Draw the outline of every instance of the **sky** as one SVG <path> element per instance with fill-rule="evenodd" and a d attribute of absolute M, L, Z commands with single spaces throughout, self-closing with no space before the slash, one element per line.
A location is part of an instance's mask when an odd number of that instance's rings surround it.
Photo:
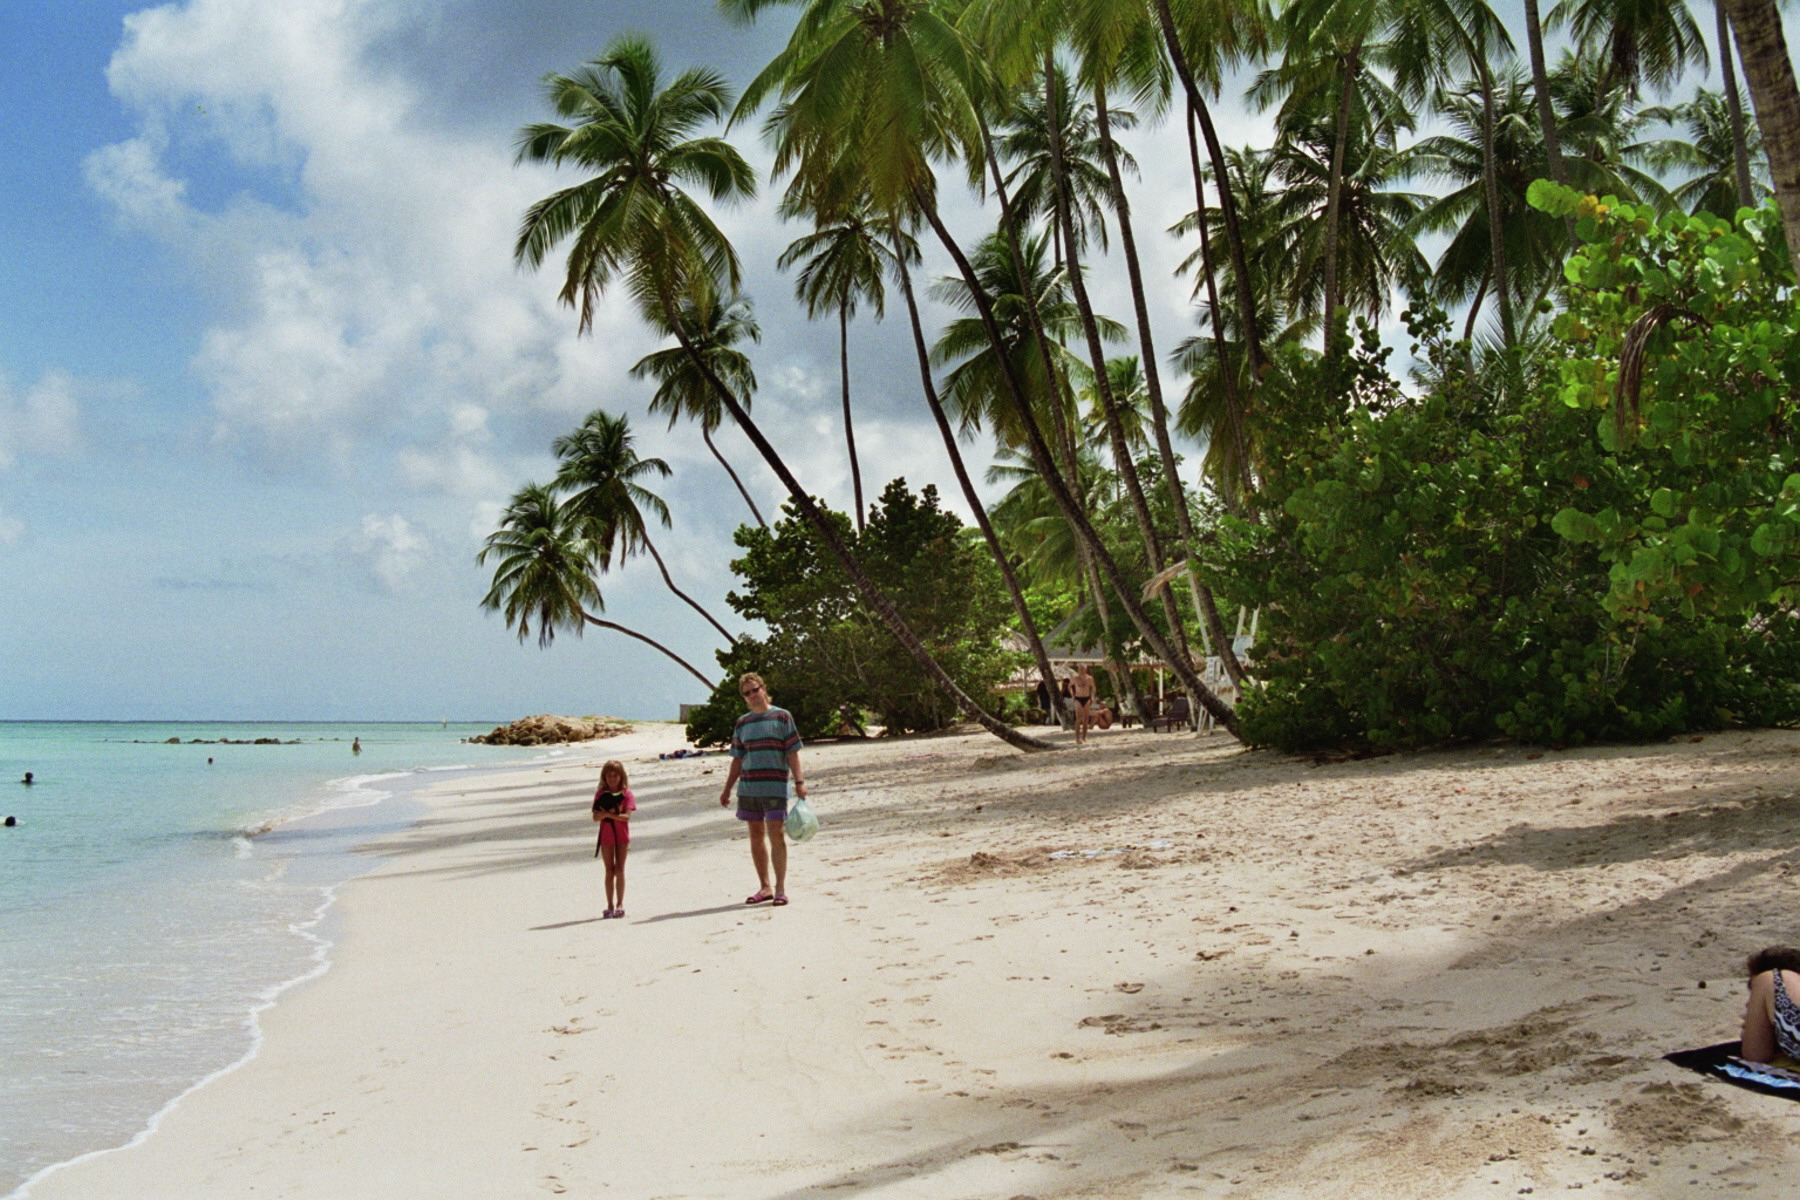
<path fill-rule="evenodd" d="M 598 54 L 620 32 L 650 34 L 672 70 L 704 64 L 744 83 L 785 40 L 781 16 L 749 29 L 724 22 L 708 0 L 181 0 L 166 4 L 11 0 L 0 17 L 0 719 L 505 719 L 541 711 L 671 719 L 699 685 L 653 649 L 604 631 L 525 646 L 479 604 L 489 579 L 474 558 L 507 496 L 554 473 L 549 444 L 597 406 L 630 416 L 643 453 L 666 458 L 674 474 L 658 486 L 674 517 L 656 541 L 677 581 L 730 627 L 732 533 L 749 513 L 697 435 L 645 414 L 648 389 L 627 372 L 656 342 L 620 299 L 607 299 L 589 337 L 557 298 L 559 274 L 516 269 L 510 250 L 524 208 L 571 178 L 513 163 L 514 131 L 546 116 L 537 80 Z M 851 503 L 838 400 L 836 322 L 808 323 L 775 259 L 801 229 L 778 221 L 769 187 L 755 201 L 717 214 L 741 253 L 761 324 L 755 415 L 808 489 L 841 509 Z M 904 318 L 852 324 L 853 395 L 866 494 L 898 475 L 963 507 L 922 397 Z M 1121 137 L 1143 166 L 1132 195 L 1160 353 L 1195 330 L 1186 285 L 1171 274 L 1184 249 L 1160 232 L 1193 207 L 1181 129 L 1158 124 Z M 716 677 L 717 632 L 670 595 L 649 560 L 631 560 L 602 579 L 606 616 L 660 639 Z M 780 506 L 781 487 L 729 425 L 716 438 L 768 514 Z M 1227 98 L 1217 116 L 1226 143 L 1267 142 L 1267 120 Z M 1089 286 L 1101 311 L 1129 316 L 1123 268 L 1099 263 Z M 993 219 L 952 189 L 945 208 L 966 245 Z M 769 155 L 747 129 L 732 136 L 759 168 Z M 925 275 L 946 274 L 948 261 L 928 254 Z"/>

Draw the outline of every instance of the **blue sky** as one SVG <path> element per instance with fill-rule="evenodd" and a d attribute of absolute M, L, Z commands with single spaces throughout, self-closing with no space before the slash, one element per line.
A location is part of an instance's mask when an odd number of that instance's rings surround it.
<path fill-rule="evenodd" d="M 654 344 L 619 303 L 606 309 L 594 337 L 579 340 L 552 273 L 520 274 L 510 263 L 511 233 L 524 206 L 560 181 L 511 164 L 511 132 L 541 113 L 534 81 L 595 53 L 624 29 L 657 36 L 671 65 L 714 64 L 740 80 L 770 57 L 781 30 L 727 26 L 708 3 L 449 0 L 182 0 L 164 5 L 14 0 L 0 39 L 0 719 L 506 718 L 537 710 L 669 717 L 694 684 L 654 651 L 604 633 L 523 648 L 476 606 L 486 582 L 472 559 L 500 504 L 518 485 L 549 475 L 548 443 L 598 404 L 631 415 L 648 449 L 676 468 L 665 488 L 677 525 L 659 541 L 674 573 L 722 618 L 740 502 L 695 435 L 644 417 L 644 389 L 625 370 Z M 773 260 L 798 230 L 778 225 L 768 196 L 723 217 L 745 258 L 764 329 L 757 410 L 808 486 L 843 507 L 850 491 L 836 413 L 836 328 L 805 322 Z M 858 438 L 869 492 L 896 474 L 955 491 L 921 401 L 903 324 L 854 327 Z M 1192 206 L 1179 130 L 1159 127 L 1133 135 L 1146 174 L 1133 199 L 1152 279 L 1163 279 L 1157 338 L 1168 347 L 1192 329 L 1183 285 L 1168 277 L 1179 248 L 1156 233 Z M 606 579 L 607 612 L 711 668 L 717 635 L 664 591 L 652 565 L 635 561 Z M 771 509 L 780 490 L 739 435 L 722 430 L 720 444 Z M 1128 312 L 1121 271 L 1100 271 L 1092 284 L 1102 309 Z M 1262 119 L 1228 108 L 1220 122 L 1231 143 L 1260 135 Z M 972 236 L 979 217 L 965 201 L 961 225 Z"/>

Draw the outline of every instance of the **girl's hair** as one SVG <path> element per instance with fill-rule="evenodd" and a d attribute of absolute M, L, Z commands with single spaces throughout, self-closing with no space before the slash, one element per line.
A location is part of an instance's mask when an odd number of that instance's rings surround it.
<path fill-rule="evenodd" d="M 1777 969 L 1800 973 L 1800 949 L 1786 946 L 1775 946 L 1762 949 L 1749 956 L 1746 963 L 1746 974 L 1751 977 Z"/>
<path fill-rule="evenodd" d="M 626 769 L 620 760 L 609 760 L 602 765 L 601 772 L 601 783 L 604 788 L 609 773 L 616 772 L 618 777 L 618 790 L 623 791 L 629 787 Z"/>

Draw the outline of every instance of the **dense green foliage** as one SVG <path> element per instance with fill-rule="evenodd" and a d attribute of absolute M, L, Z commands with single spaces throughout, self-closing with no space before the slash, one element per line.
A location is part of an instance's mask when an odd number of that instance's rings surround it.
<path fill-rule="evenodd" d="M 735 540 L 744 553 L 731 564 L 743 585 L 727 597 L 734 611 L 766 628 L 763 638 L 745 638 L 718 656 L 725 675 L 707 704 L 692 713 L 687 736 L 698 745 L 725 743 L 743 707 L 736 682 L 744 670 L 762 673 L 776 703 L 792 712 L 804 737 L 862 731 L 867 712 L 890 733 L 937 730 L 958 719 L 954 701 L 925 676 L 857 592 L 815 530 L 789 507 L 771 529 L 741 526 Z M 880 494 L 860 535 L 845 514 L 829 513 L 841 537 L 930 652 L 970 695 L 985 696 L 1017 665 L 1017 657 L 1000 646 L 1010 608 L 992 559 L 954 514 L 944 510 L 932 485 L 915 494 L 898 478 Z"/>
<path fill-rule="evenodd" d="M 1256 684 L 1241 707 L 1248 740 L 1292 748 L 1348 743 L 1387 748 L 1496 735 L 1556 744 L 1793 719 L 1800 710 L 1800 640 L 1786 602 L 1797 568 L 1794 391 L 1800 364 L 1787 350 L 1799 327 L 1772 217 L 1746 212 L 1738 229 L 1711 218 L 1661 218 L 1542 187 L 1536 197 L 1557 215 L 1578 210 L 1585 249 L 1569 261 L 1567 309 L 1540 352 L 1473 368 L 1467 345 L 1448 341 L 1441 319 L 1413 319 L 1424 367 L 1417 397 L 1399 387 L 1374 341 L 1326 360 L 1287 361 L 1263 391 L 1269 456 L 1247 514 L 1222 521 L 1216 585 L 1231 598 L 1267 608 Z M 1614 408 L 1621 357 L 1643 352 L 1643 399 Z"/>

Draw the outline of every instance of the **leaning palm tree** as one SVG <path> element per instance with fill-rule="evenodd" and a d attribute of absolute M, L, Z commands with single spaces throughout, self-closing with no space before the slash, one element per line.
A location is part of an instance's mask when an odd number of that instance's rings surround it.
<path fill-rule="evenodd" d="M 601 570 L 609 569 L 615 558 L 622 561 L 640 550 L 650 554 L 670 591 L 701 615 L 732 644 L 737 640 L 703 607 L 676 585 L 650 536 L 647 515 L 669 528 L 671 515 L 665 501 L 642 485 L 641 479 L 666 478 L 673 472 L 664 459 L 640 457 L 627 418 L 595 409 L 572 434 L 556 438 L 551 448 L 561 464 L 553 486 L 565 494 L 574 514 L 585 522 L 596 547 L 596 561 Z"/>
<path fill-rule="evenodd" d="M 685 188 L 702 187 L 717 201 L 731 201 L 753 194 L 756 175 L 738 151 L 721 138 L 693 136 L 702 125 L 724 119 L 730 107 L 730 89 L 718 73 L 693 69 L 666 83 L 655 48 L 639 37 L 616 40 L 607 53 L 572 76 L 552 75 L 545 82 L 547 100 L 571 125 L 543 123 L 525 128 L 518 139 L 519 159 L 584 169 L 589 177 L 532 205 L 523 220 L 515 258 L 536 268 L 560 243 L 571 242 L 561 297 L 580 311 L 580 329 L 590 329 L 595 302 L 607 288 L 622 282 L 647 317 L 672 336 L 789 492 L 798 512 L 819 535 L 871 609 L 927 674 L 954 699 L 963 714 L 1010 744 L 1026 749 L 1051 748 L 990 715 L 944 671 L 845 545 L 836 528 L 681 327 L 679 302 L 739 286 L 741 273 L 736 252 L 722 231 Z"/>
<path fill-rule="evenodd" d="M 878 320 L 885 315 L 884 269 L 887 250 L 866 204 L 854 203 L 837 212 L 810 207 L 800 190 L 790 190 L 779 211 L 785 219 L 810 213 L 816 222 L 814 231 L 792 242 L 776 262 L 783 270 L 802 263 L 795 292 L 812 320 L 834 311 L 839 322 L 841 396 L 847 452 L 851 470 L 858 532 L 865 528 L 865 512 L 861 473 L 856 449 L 851 404 L 847 327 L 862 300 L 868 303 Z"/>
<path fill-rule="evenodd" d="M 484 610 L 501 614 L 523 643 L 535 626 L 539 648 L 550 647 L 559 628 L 581 635 L 587 625 L 613 630 L 646 643 L 666 655 L 712 691 L 716 686 L 674 651 L 642 633 L 592 614 L 605 608 L 594 574 L 600 552 L 586 521 L 547 487 L 531 484 L 515 494 L 501 516 L 499 528 L 487 538 L 476 560 L 484 566 L 490 558 L 497 560 L 491 587 L 481 603 Z"/>
<path fill-rule="evenodd" d="M 677 318 L 696 351 L 734 392 L 747 412 L 758 383 L 749 357 L 736 347 L 743 341 L 760 341 L 760 331 L 746 297 L 721 297 L 709 290 L 700 296 L 677 301 Z M 713 390 L 683 349 L 676 347 L 651 352 L 631 368 L 633 378 L 655 378 L 659 384 L 648 405 L 650 412 L 668 415 L 671 429 L 683 416 L 699 423 L 703 441 L 733 482 L 760 527 L 769 527 L 739 476 L 711 437 L 727 414 Z"/>
<path fill-rule="evenodd" d="M 970 286 L 984 327 L 995 342 L 1001 338 L 987 298 L 974 279 L 972 265 L 938 209 L 935 161 L 959 159 L 976 178 L 986 163 L 979 117 L 995 83 L 975 47 L 948 20 L 956 5 L 947 0 L 924 0 L 902 4 L 866 4 L 851 0 L 799 0 L 804 9 L 787 44 L 747 88 L 736 113 L 742 118 L 778 96 L 783 110 L 775 147 L 776 170 L 805 177 L 809 188 L 840 187 L 843 194 L 862 194 L 884 219 L 904 222 L 922 216 Z M 1236 716 L 1204 683 L 1193 665 L 1147 617 L 1120 568 L 1054 463 L 1024 388 L 1002 358 L 1007 395 L 1057 503 L 1079 532 L 1149 648 L 1227 729 L 1236 730 Z M 723 8 L 748 20 L 780 0 L 722 0 Z"/>

